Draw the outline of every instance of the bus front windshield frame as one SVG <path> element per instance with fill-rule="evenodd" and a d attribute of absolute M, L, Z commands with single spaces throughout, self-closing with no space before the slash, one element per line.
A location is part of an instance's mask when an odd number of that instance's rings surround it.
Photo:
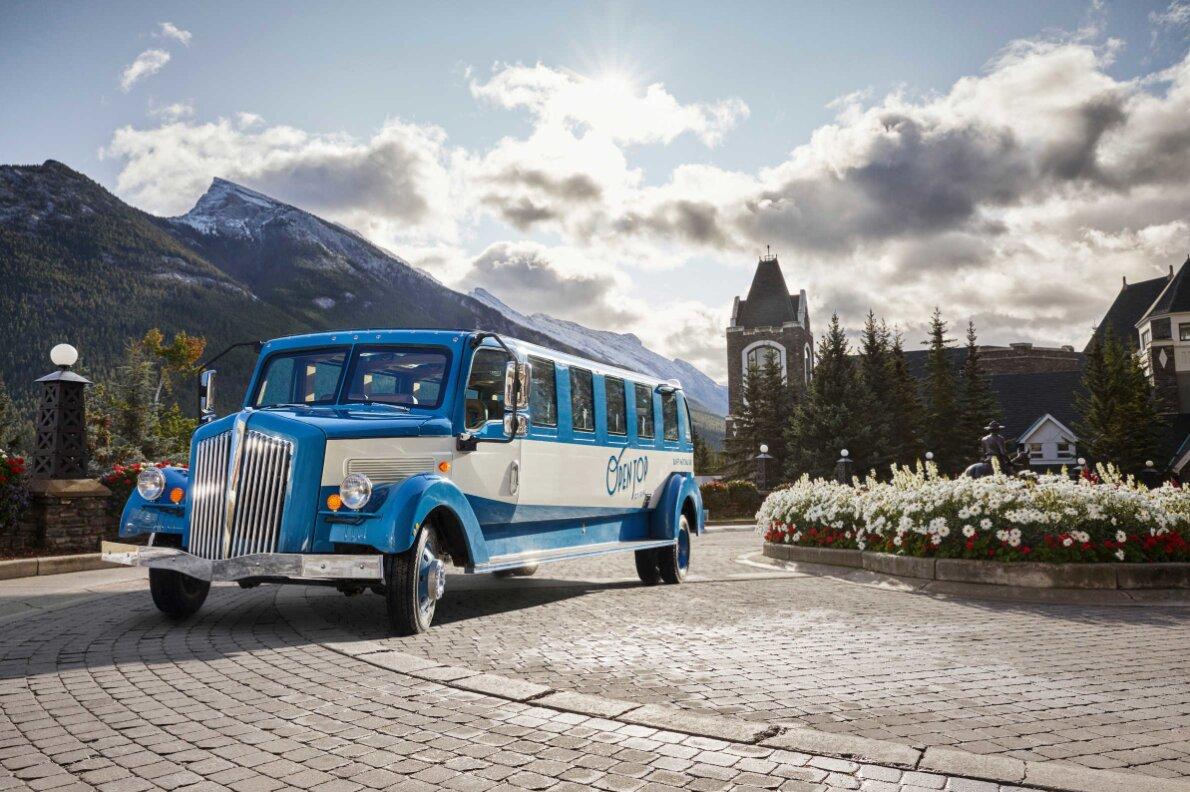
<path fill-rule="evenodd" d="M 324 406 L 338 404 L 382 404 L 405 409 L 434 409 L 441 406 L 447 385 L 451 356 L 446 348 L 409 345 L 359 345 L 352 347 L 328 347 L 284 351 L 273 354 L 265 361 L 250 405 L 256 409 L 286 406 Z"/>

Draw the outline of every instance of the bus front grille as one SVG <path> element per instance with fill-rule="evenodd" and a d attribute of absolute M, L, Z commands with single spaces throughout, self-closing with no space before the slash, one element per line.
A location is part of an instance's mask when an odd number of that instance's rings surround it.
<path fill-rule="evenodd" d="M 276 552 L 285 500 L 289 484 L 293 455 L 293 442 L 250 429 L 243 434 L 237 460 L 231 461 L 229 457 L 237 451 L 230 431 L 203 440 L 197 445 L 194 468 L 191 473 L 191 518 L 189 550 L 192 554 L 209 559 L 222 559 L 254 554 Z"/>

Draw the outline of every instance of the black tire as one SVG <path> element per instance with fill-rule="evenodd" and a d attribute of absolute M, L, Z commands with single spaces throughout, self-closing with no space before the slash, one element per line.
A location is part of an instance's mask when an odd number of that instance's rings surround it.
<path fill-rule="evenodd" d="M 200 609 L 208 595 L 210 587 L 210 582 L 188 576 L 174 570 L 150 568 L 149 573 L 150 592 L 154 603 L 161 612 L 174 619 L 184 619 L 190 617 Z"/>
<path fill-rule="evenodd" d="M 657 558 L 658 554 L 655 549 L 649 549 L 635 551 L 635 563 L 639 578 L 644 585 L 649 586 L 658 584 L 661 579 Z"/>
<path fill-rule="evenodd" d="M 680 518 L 677 542 L 671 547 L 667 547 L 657 550 L 657 562 L 661 579 L 668 584 L 680 584 L 685 580 L 689 567 L 691 546 L 690 541 L 691 536 L 689 522 L 684 513 Z"/>
<path fill-rule="evenodd" d="M 426 632 L 431 625 L 436 607 L 436 598 L 428 598 L 428 592 L 422 589 L 427 580 L 423 574 L 427 555 L 441 563 L 442 545 L 433 526 L 423 525 L 410 549 L 402 553 L 385 557 L 385 597 L 390 628 L 397 636 L 410 636 Z"/>

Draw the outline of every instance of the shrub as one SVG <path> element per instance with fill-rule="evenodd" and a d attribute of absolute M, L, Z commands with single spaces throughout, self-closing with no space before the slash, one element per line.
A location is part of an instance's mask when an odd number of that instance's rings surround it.
<path fill-rule="evenodd" d="M 711 482 L 700 487 L 704 506 L 713 518 L 754 518 L 761 501 L 759 492 L 753 483 L 745 480 Z"/>
<path fill-rule="evenodd" d="M 882 483 L 869 479 L 856 488 L 804 477 L 789 487 L 771 494 L 760 509 L 757 522 L 767 541 L 814 546 L 856 548 L 903 555 L 1011 561 L 1032 560 L 1054 562 L 1130 561 L 1190 561 L 1190 494 L 1170 486 L 1148 491 L 1110 469 L 1100 470 L 1101 484 L 1054 475 L 1018 479 L 1000 475 L 980 479 L 939 477 L 934 469 L 897 470 L 890 482 Z"/>
<path fill-rule="evenodd" d="M 7 455 L 0 449 L 0 536 L 12 533 L 28 505 L 29 495 L 24 457 Z"/>

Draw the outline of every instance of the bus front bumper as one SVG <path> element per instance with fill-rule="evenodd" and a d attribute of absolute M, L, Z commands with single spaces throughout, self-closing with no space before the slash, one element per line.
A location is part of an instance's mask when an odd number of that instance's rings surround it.
<path fill-rule="evenodd" d="M 101 547 L 103 561 L 124 565 L 173 570 L 198 579 L 210 581 L 234 581 L 258 578 L 283 578 L 297 580 L 356 580 L 383 581 L 382 555 L 298 554 L 269 553 L 214 560 L 202 558 L 174 548 L 143 546 L 104 541 Z"/>

